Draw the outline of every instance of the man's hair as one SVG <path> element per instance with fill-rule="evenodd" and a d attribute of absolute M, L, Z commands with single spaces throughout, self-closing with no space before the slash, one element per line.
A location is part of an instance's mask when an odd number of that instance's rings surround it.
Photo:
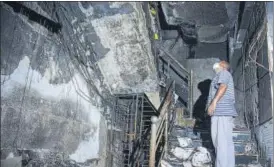
<path fill-rule="evenodd" d="M 220 61 L 222 62 L 219 62 L 219 65 L 224 68 L 224 69 L 229 70 L 230 66 L 228 62 L 224 61 Z"/>

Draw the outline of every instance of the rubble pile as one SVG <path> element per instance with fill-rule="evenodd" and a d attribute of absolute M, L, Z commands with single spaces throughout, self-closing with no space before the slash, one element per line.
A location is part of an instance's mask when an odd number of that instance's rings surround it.
<path fill-rule="evenodd" d="M 197 143 L 196 139 L 199 139 L 199 134 L 198 136 L 192 133 L 191 133 L 190 129 L 184 128 L 176 128 L 174 129 L 170 136 L 169 143 L 170 148 L 165 158 L 161 163 L 162 167 L 175 167 L 179 166 L 188 167 L 211 167 L 212 165 L 212 159 L 210 151 L 206 148 L 204 146 L 203 148 L 201 143 Z"/>
<path fill-rule="evenodd" d="M 203 131 L 201 130 L 197 132 L 191 127 L 183 127 L 177 125 L 173 129 L 169 135 L 168 147 L 168 151 L 165 156 L 161 162 L 161 167 L 213 167 L 214 165 L 215 157 L 213 145 L 211 144 L 210 133 L 209 131 Z M 248 140 L 249 134 L 244 133 L 234 132 L 234 136 L 233 139 L 235 143 L 235 150 L 236 162 L 235 167 L 262 167 L 265 165 L 262 165 L 252 158 L 248 159 L 256 152 L 256 148 L 252 142 Z M 246 155 L 245 160 L 238 159 L 242 157 Z"/>

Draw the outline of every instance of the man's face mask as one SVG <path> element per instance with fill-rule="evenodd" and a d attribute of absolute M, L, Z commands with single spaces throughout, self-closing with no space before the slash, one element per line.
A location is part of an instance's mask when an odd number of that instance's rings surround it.
<path fill-rule="evenodd" d="M 217 73 L 221 71 L 221 67 L 220 67 L 219 63 L 215 63 L 213 66 L 213 71 L 214 69 L 215 73 Z"/>

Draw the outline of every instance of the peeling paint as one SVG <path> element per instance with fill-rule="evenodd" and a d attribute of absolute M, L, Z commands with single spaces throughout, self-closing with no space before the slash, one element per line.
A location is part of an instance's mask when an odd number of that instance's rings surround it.
<path fill-rule="evenodd" d="M 92 20 L 92 25 L 96 33 L 99 37 L 102 44 L 104 44 L 104 47 L 111 49 L 98 63 L 99 67 L 103 74 L 106 81 L 111 87 L 116 88 L 118 92 L 122 89 L 132 91 L 142 91 L 145 89 L 155 89 L 156 85 L 156 70 L 154 66 L 152 53 L 150 49 L 150 44 L 149 40 L 146 36 L 148 33 L 144 24 L 145 20 L 141 17 L 140 17 L 137 12 L 129 15 L 122 14 L 118 14 L 111 16 L 107 16 L 97 19 Z M 135 11 L 137 11 L 137 7 L 133 5 Z M 147 87 L 144 87 L 144 82 L 147 83 Z M 137 86 L 139 90 L 137 90 Z"/>

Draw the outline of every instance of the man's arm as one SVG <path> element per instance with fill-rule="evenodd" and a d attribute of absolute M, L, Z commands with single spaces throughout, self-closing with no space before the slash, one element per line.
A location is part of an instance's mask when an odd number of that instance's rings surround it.
<path fill-rule="evenodd" d="M 208 108 L 208 115 L 212 116 L 216 108 L 217 102 L 222 98 L 225 93 L 227 89 L 227 85 L 225 84 L 220 84 L 220 85 L 215 96 L 211 102 L 210 106 Z"/>
<path fill-rule="evenodd" d="M 210 107 L 210 105 L 212 101 L 211 90 L 212 92 L 211 88 L 210 86 L 209 94 L 207 98 L 206 108 L 205 108 L 207 112 L 209 105 Z"/>
<path fill-rule="evenodd" d="M 219 101 L 223 96 L 225 93 L 227 89 L 227 87 L 229 80 L 229 73 L 226 71 L 222 71 L 220 74 L 218 82 L 219 86 L 219 87 L 216 94 L 211 103 L 208 109 L 208 115 L 212 116 L 216 108 L 216 106 Z"/>
<path fill-rule="evenodd" d="M 212 101 L 213 103 L 217 103 L 223 96 L 225 93 L 227 89 L 227 85 L 225 84 L 220 84 L 220 85 L 214 98 Z"/>

